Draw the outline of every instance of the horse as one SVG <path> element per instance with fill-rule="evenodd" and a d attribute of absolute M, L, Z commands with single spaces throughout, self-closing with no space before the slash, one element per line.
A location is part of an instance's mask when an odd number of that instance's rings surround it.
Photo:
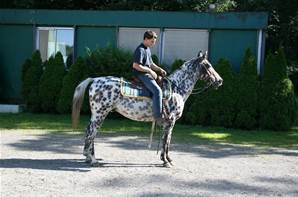
<path fill-rule="evenodd" d="M 86 158 L 86 162 L 93 166 L 100 166 L 99 162 L 95 159 L 94 140 L 97 133 L 109 112 L 113 110 L 132 120 L 138 121 L 149 122 L 154 121 L 152 109 L 152 99 L 147 99 L 128 97 L 121 94 L 121 78 L 110 76 L 103 76 L 105 77 L 89 78 L 85 79 L 76 87 L 73 98 L 72 113 L 72 119 L 73 127 L 76 127 L 79 121 L 80 111 L 83 102 L 85 90 L 92 81 L 92 83 L 89 87 L 89 102 L 91 113 L 91 118 L 86 130 L 83 154 Z M 202 80 L 207 82 L 208 87 L 213 87 L 217 88 L 222 85 L 223 80 L 207 59 L 207 52 L 204 54 L 200 51 L 197 57 L 195 57 L 187 61 L 178 69 L 167 77 L 168 81 L 171 85 L 172 92 L 171 96 L 168 100 L 163 102 L 163 111 L 166 117 L 161 126 L 163 131 L 162 142 L 162 148 L 160 158 L 163 162 L 163 167 L 170 167 L 173 165 L 173 161 L 169 155 L 169 150 L 172 132 L 176 121 L 182 116 L 184 105 L 186 101 L 192 92 L 197 81 Z"/>

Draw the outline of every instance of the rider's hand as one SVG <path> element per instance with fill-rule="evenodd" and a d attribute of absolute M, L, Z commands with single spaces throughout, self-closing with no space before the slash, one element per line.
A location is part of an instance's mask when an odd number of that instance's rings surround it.
<path fill-rule="evenodd" d="M 150 73 L 152 77 L 156 80 L 158 75 L 153 71 L 152 72 L 152 69 Z"/>
<path fill-rule="evenodd" d="M 161 72 L 160 70 L 162 77 L 165 77 L 167 74 L 165 70 L 161 69 Z"/>

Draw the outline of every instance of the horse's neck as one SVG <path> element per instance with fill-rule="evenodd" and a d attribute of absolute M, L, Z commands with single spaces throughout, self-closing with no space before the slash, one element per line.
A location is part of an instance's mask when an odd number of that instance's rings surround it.
<path fill-rule="evenodd" d="M 174 84 L 175 82 L 174 88 L 173 86 L 175 92 L 176 92 L 182 96 L 185 102 L 190 95 L 198 79 L 199 74 L 192 69 L 190 69 L 190 65 L 183 65 L 180 69 L 176 71 L 168 77 Z M 175 87 L 176 84 L 179 87 Z"/>

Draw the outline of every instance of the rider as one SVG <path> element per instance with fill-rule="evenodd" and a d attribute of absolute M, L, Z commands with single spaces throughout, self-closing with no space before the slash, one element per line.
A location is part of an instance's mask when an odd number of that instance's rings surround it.
<path fill-rule="evenodd" d="M 163 121 L 162 112 L 162 91 L 158 84 L 157 84 L 156 80 L 158 76 L 156 72 L 159 72 L 162 76 L 166 76 L 167 72 L 155 64 L 152 60 L 150 48 L 154 46 L 156 42 L 157 34 L 153 31 L 149 30 L 144 33 L 143 42 L 137 47 L 134 53 L 133 66 L 133 75 L 140 79 L 146 87 L 153 95 L 153 115 L 155 120 L 159 123 Z"/>

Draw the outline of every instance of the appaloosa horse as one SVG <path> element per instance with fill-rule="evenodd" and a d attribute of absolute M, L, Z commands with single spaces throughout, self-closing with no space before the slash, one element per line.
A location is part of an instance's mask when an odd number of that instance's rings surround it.
<path fill-rule="evenodd" d="M 89 83 L 92 83 L 89 89 L 89 99 L 91 111 L 91 117 L 90 122 L 86 129 L 85 143 L 83 153 L 87 161 L 93 166 L 98 166 L 99 164 L 95 158 L 94 145 L 94 139 L 105 118 L 111 110 L 114 110 L 126 117 L 133 120 L 146 122 L 153 121 L 152 104 L 152 100 L 128 97 L 122 95 L 120 90 L 121 78 L 110 76 L 105 76 L 107 77 L 88 78 L 81 82 L 76 88 L 73 99 L 72 118 L 74 127 L 76 126 L 79 119 L 80 109 L 83 101 L 85 89 L 86 89 Z M 165 116 L 166 118 L 162 126 L 163 132 L 162 143 L 162 149 L 160 157 L 163 162 L 165 167 L 170 167 L 169 162 L 172 166 L 172 160 L 169 156 L 169 149 L 171 138 L 172 130 L 176 121 L 182 116 L 184 105 L 191 93 L 198 79 L 207 81 L 207 84 L 211 85 L 216 88 L 222 85 L 223 80 L 215 70 L 207 59 L 207 51 L 204 55 L 200 52 L 198 56 L 186 62 L 176 71 L 167 77 L 170 82 L 172 87 L 172 96 L 163 105 Z"/>

